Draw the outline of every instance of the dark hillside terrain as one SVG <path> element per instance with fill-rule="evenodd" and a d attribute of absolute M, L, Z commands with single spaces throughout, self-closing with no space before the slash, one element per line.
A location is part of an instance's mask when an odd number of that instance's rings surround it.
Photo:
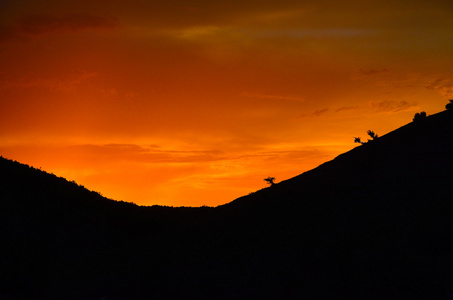
<path fill-rule="evenodd" d="M 78 284 L 91 274 L 90 267 L 108 248 L 126 244 L 136 237 L 153 234 L 157 232 L 161 235 L 175 227 L 184 227 L 186 223 L 193 224 L 211 208 L 175 208 L 155 206 L 151 207 L 140 207 L 135 204 L 110 200 L 77 184 L 11 160 L 0 158 L 0 236 L 2 243 L 0 250 L 0 298 L 17 296 L 21 299 L 37 299 L 42 297 L 46 298 L 57 292 L 56 299 L 70 297 L 58 295 L 59 290 L 65 290 L 65 284 Z"/>
<path fill-rule="evenodd" d="M 408 124 L 377 139 L 360 146 L 310 171 L 216 208 L 190 208 L 140 207 L 129 203 L 112 201 L 63 179 L 6 159 L 0 159 L 0 236 L 2 242 L 0 257 L 0 299 L 200 299 L 453 299 L 453 112 L 445 111 Z"/>

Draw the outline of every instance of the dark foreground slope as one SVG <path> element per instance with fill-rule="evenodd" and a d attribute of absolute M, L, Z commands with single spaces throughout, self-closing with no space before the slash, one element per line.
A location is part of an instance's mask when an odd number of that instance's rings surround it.
<path fill-rule="evenodd" d="M 453 113 L 442 112 L 415 123 L 411 123 L 367 144 L 360 146 L 313 170 L 215 209 L 176 209 L 157 207 L 147 208 L 108 200 L 64 181 L 6 160 L 0 160 L 1 192 L 0 233 L 3 241 L 0 256 L 1 296 L 17 299 L 165 299 L 448 299 L 453 291 Z"/>
<path fill-rule="evenodd" d="M 272 187 L 234 201 L 223 209 L 255 218 L 257 227 L 268 228 L 264 232 L 277 231 L 283 250 L 280 254 L 294 257 L 282 260 L 295 275 L 288 275 L 287 281 L 295 290 L 295 294 L 303 294 L 305 289 L 310 295 L 352 298 L 370 298 L 372 294 L 378 299 L 447 298 L 447 294 L 453 294 L 453 155 L 453 115 L 449 110 L 429 117 L 421 122 L 411 123 L 365 145 L 360 146 L 315 169 Z M 238 227 L 246 227 L 247 220 Z"/>
<path fill-rule="evenodd" d="M 156 235 L 164 236 L 176 228 L 184 227 L 188 224 L 194 224 L 212 209 L 202 208 L 140 207 L 134 204 L 110 200 L 75 183 L 31 167 L 0 157 L 0 299 L 99 299 L 99 288 L 105 275 L 100 268 L 106 270 L 115 265 L 114 261 L 106 261 L 111 257 L 106 254 L 113 252 L 112 256 L 126 254 L 117 252 L 122 247 L 138 237 Z"/>

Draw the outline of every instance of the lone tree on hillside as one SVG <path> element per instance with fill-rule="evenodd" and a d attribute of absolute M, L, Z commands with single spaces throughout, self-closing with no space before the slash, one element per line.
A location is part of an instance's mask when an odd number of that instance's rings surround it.
<path fill-rule="evenodd" d="M 265 181 L 271 186 L 273 186 L 275 184 L 274 180 L 275 182 L 275 177 L 270 177 L 270 176 L 264 179 L 264 181 Z"/>
<path fill-rule="evenodd" d="M 448 101 L 451 101 L 447 104 L 446 105 L 446 109 L 449 110 L 453 110 L 453 99 Z"/>
<path fill-rule="evenodd" d="M 415 114 L 413 120 L 413 122 L 419 122 L 426 118 L 427 116 L 426 112 L 425 111 L 421 111 L 423 112 L 417 113 Z"/>

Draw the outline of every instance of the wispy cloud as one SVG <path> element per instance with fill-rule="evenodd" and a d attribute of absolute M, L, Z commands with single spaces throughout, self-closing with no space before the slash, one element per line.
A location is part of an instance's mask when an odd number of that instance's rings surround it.
<path fill-rule="evenodd" d="M 363 69 L 359 70 L 359 74 L 362 76 L 374 76 L 379 75 L 386 74 L 390 72 L 388 69 L 384 68 L 382 69 Z"/>
<path fill-rule="evenodd" d="M 180 38 L 187 39 L 205 38 L 211 36 L 215 35 L 221 32 L 222 30 L 220 27 L 216 26 L 193 26 L 195 27 L 190 27 L 172 31 L 173 35 L 174 35 Z"/>
<path fill-rule="evenodd" d="M 249 98 L 264 99 L 281 100 L 296 101 L 300 102 L 304 101 L 302 97 L 287 95 L 270 94 L 252 93 L 242 93 L 241 96 Z"/>
<path fill-rule="evenodd" d="M 375 35 L 377 31 L 363 29 L 349 28 L 301 28 L 297 26 L 292 28 L 274 29 L 258 29 L 248 24 L 235 24 L 226 26 L 209 25 L 184 27 L 179 29 L 167 29 L 158 31 L 147 29 L 145 35 L 154 35 L 158 34 L 169 37 L 186 40 L 200 40 L 205 42 L 205 39 L 219 39 L 223 41 L 232 41 L 244 43 L 249 43 L 252 41 L 274 39 L 299 40 L 310 39 L 335 39 L 352 38 L 366 36 Z"/>
<path fill-rule="evenodd" d="M 320 149 L 314 148 L 307 149 L 297 150 L 292 149 L 288 150 L 263 151 L 259 151 L 255 153 L 251 154 L 242 155 L 233 159 L 241 159 L 254 157 L 255 158 L 260 157 L 269 160 L 291 159 L 293 161 L 298 160 L 302 160 L 319 159 L 324 157 L 328 157 L 330 154 Z"/>
<path fill-rule="evenodd" d="M 313 116 L 318 117 L 326 113 L 329 109 L 327 108 L 322 108 L 324 109 L 319 109 L 315 110 L 312 114 Z"/>
<path fill-rule="evenodd" d="M 329 111 L 329 108 L 325 107 L 327 108 L 317 109 L 311 113 L 302 113 L 297 116 L 296 119 L 309 118 L 315 118 L 319 117 L 323 115 Z"/>
<path fill-rule="evenodd" d="M 317 28 L 313 29 L 299 28 L 292 29 L 282 29 L 262 30 L 251 33 L 260 38 L 269 38 L 282 37 L 295 39 L 314 38 L 349 38 L 353 37 L 362 36 L 373 35 L 377 33 L 376 31 L 370 30 L 351 28 Z"/>
<path fill-rule="evenodd" d="M 413 109 L 417 106 L 417 103 L 413 102 L 409 102 L 404 100 L 398 101 L 386 100 L 384 101 L 372 101 L 370 105 L 379 112 L 394 112 L 407 111 Z"/>
<path fill-rule="evenodd" d="M 97 73 L 83 70 L 76 70 L 67 78 L 30 78 L 4 79 L 0 79 L 0 90 L 15 89 L 42 88 L 54 91 L 67 92 L 71 92 L 75 90 L 78 86 L 91 79 L 97 76 Z"/>
<path fill-rule="evenodd" d="M 83 153 L 86 160 L 91 160 L 101 158 L 102 160 L 131 161 L 139 162 L 148 164 L 157 163 L 192 163 L 214 161 L 226 159 L 223 151 L 213 150 L 185 151 L 168 150 L 156 145 L 147 145 L 147 146 L 132 144 L 107 144 L 103 145 L 85 144 L 87 145 L 68 146 L 67 149 L 68 153 Z"/>
<path fill-rule="evenodd" d="M 341 107 L 335 110 L 336 112 L 347 111 L 351 110 L 355 110 L 359 108 L 359 106 L 344 106 L 342 107 Z"/>
<path fill-rule="evenodd" d="M 448 79 L 441 78 L 430 81 L 427 85 L 426 83 L 425 88 L 432 90 L 434 90 L 441 94 L 443 96 L 449 97 L 453 97 L 453 80 L 449 79 Z"/>
<path fill-rule="evenodd" d="M 389 81 L 392 82 L 400 80 L 395 78 L 395 74 L 389 69 L 385 68 L 371 68 L 367 69 L 361 69 L 355 70 L 351 77 L 353 80 L 366 81 L 371 81 L 374 85 L 383 86 L 387 86 L 390 84 Z"/>

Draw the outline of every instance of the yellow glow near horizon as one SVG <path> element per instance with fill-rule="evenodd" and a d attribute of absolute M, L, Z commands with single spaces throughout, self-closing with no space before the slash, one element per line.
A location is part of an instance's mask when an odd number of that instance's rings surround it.
<path fill-rule="evenodd" d="M 412 2 L 394 1 L 387 3 L 350 0 L 340 3 L 333 1 L 252 1 L 194 3 L 182 7 L 177 2 L 131 1 L 126 6 L 120 1 L 101 3 L 90 1 L 48 1 L 44 3 L 26 0 L 0 3 L 0 155 L 34 166 L 78 182 L 111 198 L 146 205 L 158 204 L 180 206 L 219 205 L 266 186 L 263 178 L 274 175 L 278 182 L 302 173 L 354 147 L 353 136 L 366 137 L 366 130 L 371 129 L 381 135 L 411 121 L 414 114 L 423 110 L 430 114 L 443 110 L 448 99 L 453 98 L 453 39 L 453 2 L 440 0 Z"/>

